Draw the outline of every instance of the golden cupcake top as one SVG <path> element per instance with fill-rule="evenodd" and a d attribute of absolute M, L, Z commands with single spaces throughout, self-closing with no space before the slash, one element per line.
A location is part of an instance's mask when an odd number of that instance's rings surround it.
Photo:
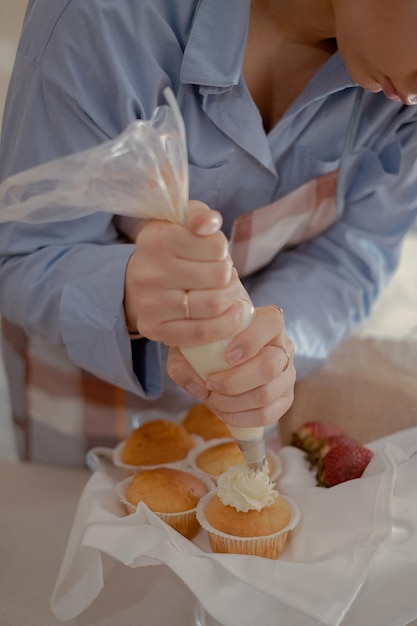
<path fill-rule="evenodd" d="M 202 470 L 213 476 L 218 476 L 227 470 L 229 467 L 244 464 L 244 457 L 237 443 L 233 440 L 225 440 L 212 445 L 212 443 L 198 454 L 195 461 L 197 466 Z"/>
<path fill-rule="evenodd" d="M 190 510 L 194 508 L 202 496 L 208 492 L 208 487 L 197 477 L 185 471 L 163 467 L 154 469 L 144 470 L 134 475 L 126 490 L 126 500 L 136 506 L 140 502 L 144 502 L 153 511 L 165 513 L 176 513 Z"/>
<path fill-rule="evenodd" d="M 219 417 L 204 404 L 194 404 L 189 410 L 182 422 L 183 425 L 189 433 L 197 435 L 206 440 L 221 438 L 223 437 L 230 438 L 231 434 L 227 426 L 220 417 Z"/>
<path fill-rule="evenodd" d="M 139 466 L 144 465 L 146 466 L 174 462 L 185 458 L 190 450 L 195 444 L 193 438 L 181 424 L 161 419 L 157 419 L 145 423 L 130 433 L 121 452 L 121 458 L 123 463 Z"/>

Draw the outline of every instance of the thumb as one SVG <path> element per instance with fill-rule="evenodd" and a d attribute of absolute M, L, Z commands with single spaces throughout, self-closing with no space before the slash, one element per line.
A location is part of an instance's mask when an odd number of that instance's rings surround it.
<path fill-rule="evenodd" d="M 188 209 L 185 216 L 185 226 L 192 234 L 202 236 L 212 235 L 219 231 L 222 225 L 222 217 L 219 212 L 211 209 L 204 203 L 196 200 L 191 200 L 188 205 Z"/>

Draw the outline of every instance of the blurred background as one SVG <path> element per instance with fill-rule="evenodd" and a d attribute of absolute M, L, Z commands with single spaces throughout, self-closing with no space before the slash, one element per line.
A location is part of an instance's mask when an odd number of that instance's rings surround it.
<path fill-rule="evenodd" d="M 0 0 L 0 120 L 3 109 L 3 105 L 10 73 L 12 67 L 25 9 L 27 4 L 27 0 Z"/>
<path fill-rule="evenodd" d="M 2 118 L 3 106 L 10 74 L 12 68 L 24 13 L 27 4 L 27 0 L 0 0 L 0 122 Z M 16 456 L 10 421 L 10 410 L 9 399 L 2 360 L 0 358 L 0 458 L 5 458 L 14 459 Z"/>
<path fill-rule="evenodd" d="M 362 430 L 357 436 L 366 441 L 394 430 L 417 424 L 417 229 L 406 238 L 401 263 L 396 275 L 375 308 L 371 319 L 349 340 L 335 352 L 322 370 L 301 383 L 296 391 L 296 400 L 288 416 L 287 430 L 291 429 L 299 422 L 314 416 L 321 419 L 342 422 L 348 418 L 352 424 L 352 414 L 362 426 Z M 27 0 L 0 0 L 0 121 L 2 116 L 4 102 Z M 9 399 L 3 365 L 0 357 L 0 458 L 14 459 L 16 455 L 12 435 Z M 385 421 L 382 429 L 375 428 L 375 422 L 382 417 Z M 369 404 L 369 395 L 373 395 L 373 405 Z M 363 431 L 364 422 L 370 426 Z"/>

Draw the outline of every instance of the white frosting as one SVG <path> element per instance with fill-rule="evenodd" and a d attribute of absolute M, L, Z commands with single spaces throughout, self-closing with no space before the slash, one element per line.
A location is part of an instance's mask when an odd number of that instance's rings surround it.
<path fill-rule="evenodd" d="M 180 350 L 186 359 L 200 376 L 205 380 L 207 379 L 208 375 L 214 372 L 223 371 L 231 368 L 230 367 L 224 357 L 230 339 L 218 340 L 208 344 L 186 348 L 181 347 Z"/>
<path fill-rule="evenodd" d="M 228 425 L 229 430 L 234 438 L 239 441 L 251 441 L 257 439 L 262 439 L 264 432 L 264 427 L 233 427 Z"/>
<path fill-rule="evenodd" d="M 260 510 L 272 504 L 279 493 L 274 488 L 275 484 L 270 482 L 269 476 L 266 471 L 250 469 L 246 464 L 232 467 L 218 477 L 217 486 L 217 494 L 220 500 L 226 505 L 232 506 L 239 511 L 244 512 L 251 510 Z"/>
<path fill-rule="evenodd" d="M 225 361 L 225 352 L 229 343 L 233 337 L 229 337 L 224 339 L 215 341 L 209 344 L 200 345 L 186 348 L 180 347 L 180 351 L 186 359 L 200 376 L 205 380 L 209 374 L 230 369 L 230 365 Z M 242 317 L 239 332 L 248 326 L 254 317 L 255 311 L 247 293 L 241 285 L 242 297 L 238 299 L 242 302 Z"/>

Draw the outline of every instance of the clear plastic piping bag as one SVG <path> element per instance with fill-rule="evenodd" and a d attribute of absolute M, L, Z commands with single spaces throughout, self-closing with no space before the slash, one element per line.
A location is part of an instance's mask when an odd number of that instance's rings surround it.
<path fill-rule="evenodd" d="M 183 223 L 188 201 L 188 162 L 184 123 L 171 89 L 166 89 L 164 93 L 168 104 L 156 108 L 150 120 L 138 120 L 132 123 L 117 137 L 88 150 L 78 152 L 24 171 L 5 179 L 0 186 L 0 223 L 18 221 L 36 224 L 72 220 L 100 212 L 142 219 L 162 219 L 177 223 Z M 205 346 L 183 349 L 183 355 L 204 379 L 209 373 L 229 368 L 223 356 L 231 337 Z M 246 291 L 242 285 L 242 300 L 245 304 L 240 331 L 249 324 L 254 314 L 254 308 Z"/>
<path fill-rule="evenodd" d="M 162 219 L 182 223 L 188 199 L 188 166 L 182 119 L 177 109 L 164 105 L 157 108 L 149 121 L 138 120 L 132 123 L 117 137 L 93 148 L 64 157 L 21 172 L 6 179 L 0 186 L 0 222 L 21 221 L 35 223 L 65 221 L 87 216 L 100 211 L 131 217 Z"/>

